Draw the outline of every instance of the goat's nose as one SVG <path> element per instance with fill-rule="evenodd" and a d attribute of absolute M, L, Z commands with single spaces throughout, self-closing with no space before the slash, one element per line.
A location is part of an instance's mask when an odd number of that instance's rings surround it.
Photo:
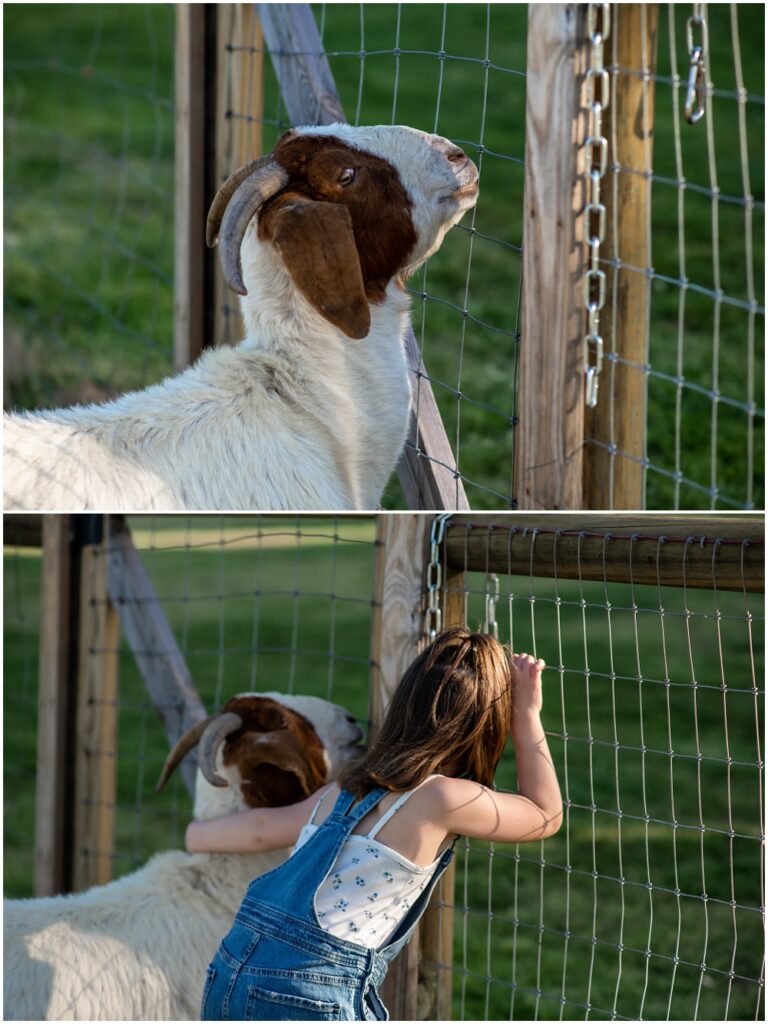
<path fill-rule="evenodd" d="M 451 144 L 446 149 L 446 157 L 450 162 L 455 163 L 465 162 L 468 158 L 462 149 L 457 146 Z"/>

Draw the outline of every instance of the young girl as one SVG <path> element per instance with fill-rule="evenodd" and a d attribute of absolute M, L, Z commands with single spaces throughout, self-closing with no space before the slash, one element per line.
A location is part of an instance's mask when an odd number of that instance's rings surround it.
<path fill-rule="evenodd" d="M 234 923 L 210 965 L 203 995 L 203 1020 L 372 1020 L 388 1018 L 377 991 L 391 961 L 408 940 L 450 858 L 459 835 L 513 844 L 548 837 L 558 830 L 563 812 L 559 786 L 540 719 L 542 662 L 524 654 L 509 656 L 492 636 L 454 627 L 441 633 L 407 670 L 394 695 L 379 735 L 363 758 L 346 767 L 339 780 L 293 806 L 253 809 L 210 821 L 190 823 L 187 832 L 188 851 L 239 852 L 271 850 L 297 845 L 287 862 L 251 882 Z M 515 748 L 519 793 L 503 794 L 493 790 L 493 776 L 511 730 Z"/>

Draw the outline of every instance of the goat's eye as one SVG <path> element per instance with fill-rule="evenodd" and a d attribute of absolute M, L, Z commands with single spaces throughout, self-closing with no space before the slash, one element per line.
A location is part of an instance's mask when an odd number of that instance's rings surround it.
<path fill-rule="evenodd" d="M 350 184 L 354 180 L 355 174 L 355 168 L 345 168 L 340 173 L 338 179 L 338 183 L 343 186 Z"/>

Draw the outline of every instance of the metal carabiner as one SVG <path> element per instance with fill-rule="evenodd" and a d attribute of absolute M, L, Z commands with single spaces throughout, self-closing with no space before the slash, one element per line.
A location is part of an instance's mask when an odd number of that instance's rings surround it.
<path fill-rule="evenodd" d="M 585 337 L 583 346 L 584 366 L 586 376 L 585 387 L 585 402 L 588 408 L 594 408 L 597 404 L 599 381 L 602 368 L 604 353 L 604 346 L 602 337 L 594 333 L 591 333 Z M 595 345 L 595 363 L 590 366 L 590 343 Z"/>
<path fill-rule="evenodd" d="M 688 80 L 684 110 L 685 120 L 690 124 L 696 124 L 705 116 L 704 91 L 704 76 L 703 49 L 700 45 L 691 50 Z"/>

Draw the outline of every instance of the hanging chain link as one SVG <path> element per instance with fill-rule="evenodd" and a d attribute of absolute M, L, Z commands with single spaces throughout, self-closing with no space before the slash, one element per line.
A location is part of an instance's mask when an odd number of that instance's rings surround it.
<path fill-rule="evenodd" d="M 605 238 L 606 220 L 606 209 L 601 200 L 601 184 L 607 168 L 608 141 L 603 131 L 602 118 L 610 99 L 610 81 L 609 72 L 604 63 L 604 44 L 610 32 L 610 4 L 588 4 L 587 9 L 590 50 L 590 66 L 586 73 L 587 104 L 589 111 L 590 126 L 585 153 L 588 203 L 585 208 L 587 239 L 590 250 L 589 265 L 584 284 L 584 299 L 588 317 L 588 326 L 583 345 L 584 372 L 586 376 L 585 397 L 586 405 L 592 409 L 597 403 L 598 383 L 603 361 L 603 340 L 599 332 L 599 314 L 605 303 L 606 289 L 606 274 L 599 269 L 600 247 Z"/>
<path fill-rule="evenodd" d="M 697 3 L 693 5 L 693 13 L 688 19 L 686 25 L 686 43 L 689 56 L 689 70 L 684 112 L 685 120 L 692 125 L 698 123 L 705 115 L 705 96 L 706 78 L 705 55 L 708 51 L 708 36 L 707 25 L 704 13 L 705 4 Z M 700 37 L 697 43 L 694 38 L 697 30 Z"/>
<path fill-rule="evenodd" d="M 494 573 L 488 573 L 486 577 L 485 588 L 485 611 L 484 632 L 489 633 L 496 639 L 498 639 L 498 623 L 496 619 L 496 606 L 499 598 L 500 590 L 499 576 Z"/>
<path fill-rule="evenodd" d="M 427 604 L 424 620 L 424 635 L 429 641 L 433 641 L 442 628 L 442 610 L 440 604 L 440 594 L 443 578 L 442 565 L 440 559 L 440 550 L 444 537 L 446 524 L 451 517 L 453 513 L 442 513 L 435 516 L 432 524 L 430 542 L 430 558 L 427 568 Z"/>

